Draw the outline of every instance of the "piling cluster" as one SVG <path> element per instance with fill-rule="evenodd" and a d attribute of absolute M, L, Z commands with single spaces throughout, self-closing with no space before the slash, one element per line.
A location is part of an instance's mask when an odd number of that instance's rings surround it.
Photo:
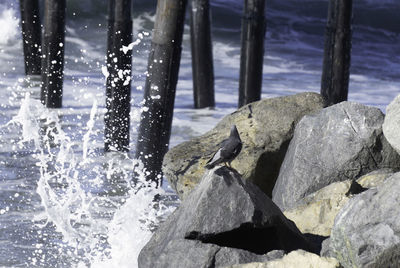
<path fill-rule="evenodd" d="M 151 47 L 148 62 L 148 73 L 145 85 L 144 95 L 145 105 L 148 109 L 143 112 L 139 128 L 136 150 L 136 157 L 143 162 L 148 174 L 148 179 L 160 182 L 162 160 L 168 149 L 173 114 L 174 102 L 180 62 L 183 30 L 187 0 L 158 0 Z M 38 0 L 20 0 L 23 43 L 25 58 L 25 71 L 27 75 L 42 75 L 41 102 L 49 108 L 58 108 L 62 107 L 66 0 L 44 0 L 43 34 L 41 34 L 41 25 Z M 129 151 L 131 73 L 132 63 L 132 52 L 123 50 L 122 46 L 128 46 L 132 41 L 132 31 L 131 0 L 109 0 L 107 49 L 107 69 L 105 129 L 105 151 Z M 325 38 L 324 57 L 321 84 L 321 93 L 328 106 L 347 99 L 351 44 L 352 0 L 330 0 Z M 266 29 L 265 0 L 244 0 L 244 10 L 242 20 L 239 89 L 239 107 L 255 101 L 260 100 L 263 76 L 264 44 Z M 212 47 L 211 13 L 209 0 L 190 0 L 190 24 L 192 59 L 194 103 L 194 108 L 215 107 L 214 89 L 214 73 Z"/>

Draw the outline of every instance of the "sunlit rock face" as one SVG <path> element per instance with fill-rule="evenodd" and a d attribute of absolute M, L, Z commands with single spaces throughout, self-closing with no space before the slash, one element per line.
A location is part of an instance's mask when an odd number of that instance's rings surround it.
<path fill-rule="evenodd" d="M 155 233 L 149 242 L 142 250 L 139 257 L 139 267 L 177 267 L 208 267 L 215 260 L 219 260 L 221 266 L 258 261 L 264 261 L 272 259 L 270 251 L 281 250 L 286 252 L 298 249 L 313 251 L 318 250 L 300 232 L 294 223 L 286 218 L 275 204 L 253 183 L 243 180 L 235 170 L 225 167 L 216 167 L 205 174 L 200 183 L 187 197 L 180 206 Z M 227 251 L 236 258 L 224 258 L 222 254 L 226 255 Z M 279 255 L 274 253 L 275 258 Z M 183 266 L 181 261 L 186 262 Z"/>
<path fill-rule="evenodd" d="M 324 105 L 322 97 L 316 93 L 302 93 L 297 95 L 266 99 L 246 105 L 235 112 L 223 118 L 215 128 L 201 136 L 179 145 L 173 148 L 165 155 L 163 165 L 163 172 L 174 189 L 182 199 L 198 184 L 205 170 L 204 167 L 219 147 L 220 143 L 229 136 L 229 131 L 232 125 L 236 125 L 243 143 L 242 151 L 232 163 L 233 167 L 241 174 L 243 178 L 251 181 L 261 188 L 266 194 L 270 196 L 289 143 L 297 123 L 304 115 L 314 113 L 322 109 Z"/>
<path fill-rule="evenodd" d="M 387 141 L 382 133 L 383 114 L 379 109 L 352 102 L 343 102 L 324 109 L 316 114 L 303 117 L 296 127 L 293 138 L 291 141 L 273 191 L 273 200 L 283 211 L 295 206 L 296 202 L 308 195 L 336 181 L 355 179 L 369 172 L 382 168 L 400 169 L 400 157 Z"/>

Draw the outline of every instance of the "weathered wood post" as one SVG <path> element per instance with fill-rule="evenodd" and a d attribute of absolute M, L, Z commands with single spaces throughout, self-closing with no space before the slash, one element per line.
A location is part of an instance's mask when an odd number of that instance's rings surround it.
<path fill-rule="evenodd" d="M 41 61 L 42 71 L 41 100 L 48 108 L 60 108 L 62 105 L 63 81 L 64 53 L 65 25 L 66 0 L 45 0 L 44 25 L 44 32 L 42 46 L 42 63 Z"/>
<path fill-rule="evenodd" d="M 238 106 L 240 107 L 254 101 L 260 100 L 261 96 L 263 67 L 264 51 L 264 41 L 266 29 L 266 23 L 264 11 L 265 9 L 265 0 L 245 0 L 244 11 L 242 22 L 241 45 L 240 75 L 239 82 L 239 101 Z"/>
<path fill-rule="evenodd" d="M 132 33 L 131 0 L 109 0 L 108 36 L 107 59 L 107 65 L 108 75 L 106 83 L 106 113 L 104 118 L 105 122 L 105 151 L 129 151 L 129 146 L 130 110 L 131 82 L 132 52 L 130 49 L 123 49 L 123 46 L 128 46 L 132 41 Z"/>
<path fill-rule="evenodd" d="M 39 10 L 39 4 L 38 0 L 20 0 L 21 25 L 23 41 L 23 47 L 25 63 L 25 75 L 41 75 L 41 54 L 40 50 L 41 44 L 41 26 Z"/>
<path fill-rule="evenodd" d="M 325 99 L 328 106 L 336 103 L 347 100 L 349 80 L 349 73 L 351 53 L 351 35 L 352 7 L 352 0 L 330 0 L 329 4 L 327 24 L 325 36 L 324 57 L 321 84 L 321 94 Z"/>
<path fill-rule="evenodd" d="M 144 96 L 145 102 L 145 108 L 142 114 L 138 135 L 136 151 L 136 157 L 142 161 L 147 171 L 147 179 L 161 183 L 161 167 L 163 158 L 168 148 L 173 114 L 176 85 L 177 84 L 181 53 L 181 47 L 185 15 L 185 11 L 187 0 L 158 0 L 155 23 L 153 32 L 152 43 L 148 64 L 148 75 L 146 80 Z"/>
<path fill-rule="evenodd" d="M 213 107 L 215 105 L 214 94 L 214 77 L 213 62 L 210 17 L 209 0 L 191 0 L 191 22 L 190 20 L 191 38 L 192 64 L 194 99 L 194 104 L 195 108 Z"/>

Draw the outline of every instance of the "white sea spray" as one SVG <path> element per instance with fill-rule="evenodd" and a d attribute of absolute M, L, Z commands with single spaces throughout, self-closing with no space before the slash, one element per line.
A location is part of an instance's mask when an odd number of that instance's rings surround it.
<path fill-rule="evenodd" d="M 88 122 L 87 123 L 86 128 L 87 126 L 87 131 L 83 137 L 83 141 L 82 150 L 83 154 L 82 157 L 83 162 L 87 161 L 88 153 L 90 153 L 88 146 L 90 139 L 90 135 L 95 132 L 93 130 L 95 122 L 98 104 L 96 99 L 94 99 L 93 105 L 90 113 L 90 117 Z"/>
<path fill-rule="evenodd" d="M 57 246 L 61 252 L 66 252 L 77 267 L 136 267 L 138 255 L 141 249 L 151 237 L 152 231 L 158 224 L 161 219 L 170 213 L 173 209 L 156 200 L 155 196 L 165 194 L 164 190 L 145 180 L 143 165 L 139 161 L 129 158 L 127 154 L 113 153 L 104 158 L 106 162 L 96 162 L 88 147 L 96 119 L 97 102 L 94 101 L 86 127 L 86 132 L 83 138 L 81 156 L 75 152 L 79 148 L 63 130 L 56 110 L 47 109 L 37 100 L 31 99 L 28 93 L 21 103 L 21 107 L 18 113 L 9 124 L 21 125 L 22 131 L 21 143 L 33 143 L 36 152 L 35 157 L 40 170 L 40 178 L 38 182 L 36 191 L 40 198 L 43 211 L 34 216 L 33 222 L 42 229 L 52 224 L 56 231 L 62 235 L 62 239 Z M 117 199 L 111 195 L 96 195 L 87 190 L 82 177 L 87 173 L 89 168 L 98 174 L 88 182 L 94 185 L 113 184 L 116 180 L 121 181 L 125 184 L 126 193 Z M 31 260 L 34 266 L 43 259 L 43 251 L 39 248 Z M 104 217 L 111 213 L 111 217 Z M 39 243 L 38 248 L 43 246 Z"/>
<path fill-rule="evenodd" d="M 20 34 L 19 29 L 19 20 L 20 19 L 16 18 L 16 14 L 14 9 L 0 8 L 0 25 L 2 25 L 0 28 L 0 46 L 3 45 L 7 45 L 15 41 Z M 0 6 L 1 8 L 1 3 Z"/>

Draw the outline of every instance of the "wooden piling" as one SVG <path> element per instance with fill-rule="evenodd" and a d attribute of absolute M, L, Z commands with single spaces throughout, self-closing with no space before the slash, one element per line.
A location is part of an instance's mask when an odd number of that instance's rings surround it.
<path fill-rule="evenodd" d="M 40 50 L 41 44 L 41 26 L 39 10 L 39 4 L 38 0 L 20 0 L 21 25 L 23 41 L 23 46 L 25 65 L 25 75 L 41 75 L 41 54 Z"/>
<path fill-rule="evenodd" d="M 351 38 L 352 4 L 353 0 L 330 0 L 328 10 L 328 16 L 325 37 L 323 68 L 321 82 L 321 94 L 325 99 L 328 106 L 343 101 L 347 100 L 348 93 L 350 60 L 351 56 Z"/>
<path fill-rule="evenodd" d="M 138 134 L 138 138 L 136 150 L 136 157 L 142 161 L 147 172 L 147 179 L 161 183 L 161 167 L 163 158 L 168 148 L 173 114 L 174 103 L 176 86 L 178 78 L 183 30 L 187 0 L 158 0 L 155 23 L 153 33 L 151 49 L 148 64 L 148 75 L 146 80 L 144 96 L 145 104 L 143 110 Z"/>
<path fill-rule="evenodd" d="M 191 0 L 191 22 L 190 20 L 191 38 L 192 64 L 193 76 L 194 104 L 195 108 L 213 107 L 215 105 L 214 92 L 214 81 L 213 58 L 212 51 L 211 30 L 209 0 Z"/>
<path fill-rule="evenodd" d="M 132 27 L 131 8 L 132 4 L 131 0 L 109 0 L 109 7 L 108 30 L 107 59 L 107 65 L 108 75 L 106 83 L 106 111 L 104 119 L 105 121 L 105 151 L 129 151 L 129 145 L 130 111 L 131 82 L 132 56 L 132 51 L 128 48 L 123 49 L 123 46 L 127 47 L 132 41 Z"/>
<path fill-rule="evenodd" d="M 264 41 L 266 29 L 266 23 L 264 11 L 265 9 L 265 0 L 245 0 L 244 13 L 242 20 L 241 47 L 240 73 L 239 84 L 239 99 L 238 106 L 240 107 L 254 101 L 260 100 L 261 96 L 264 52 Z"/>
<path fill-rule="evenodd" d="M 44 25 L 44 31 L 42 43 L 42 60 L 41 64 L 42 72 L 41 99 L 42 103 L 46 105 L 49 108 L 60 108 L 62 105 L 63 83 L 64 51 L 65 43 L 64 44 L 65 36 L 65 24 L 66 0 L 45 0 Z"/>

